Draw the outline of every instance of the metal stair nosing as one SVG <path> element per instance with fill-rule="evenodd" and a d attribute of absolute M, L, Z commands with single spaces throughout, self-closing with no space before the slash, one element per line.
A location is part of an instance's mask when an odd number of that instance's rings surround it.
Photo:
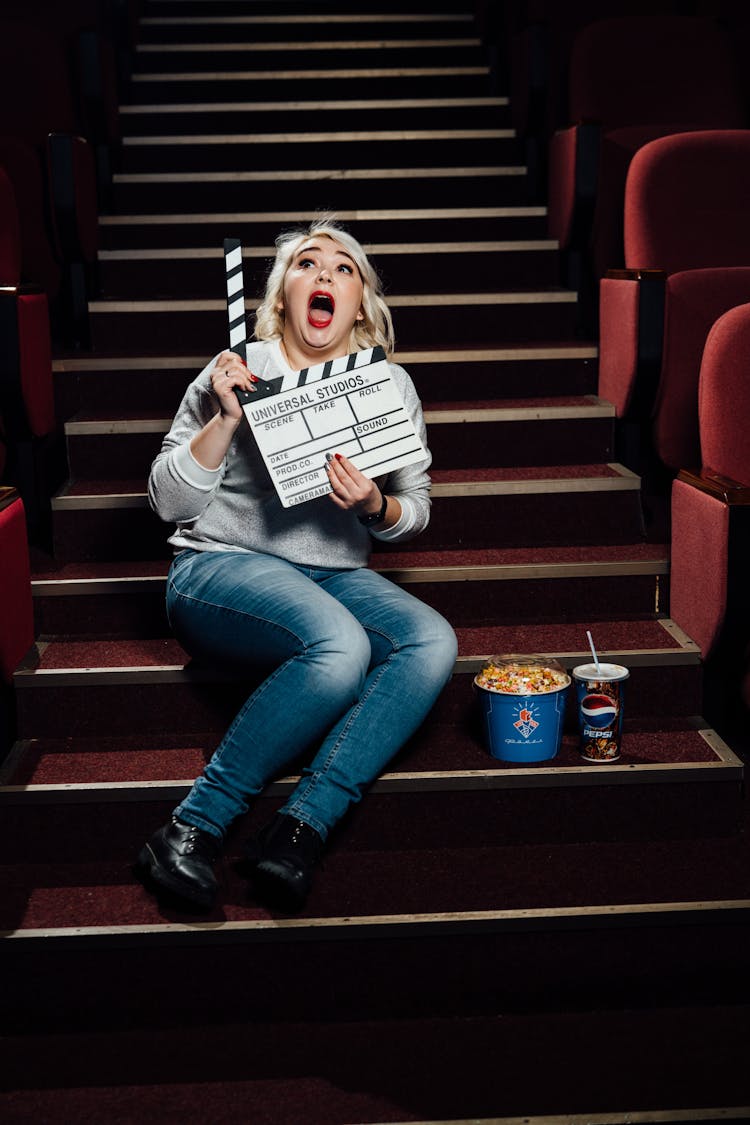
<path fill-rule="evenodd" d="M 564 907 L 305 918 L 267 918 L 238 921 L 199 921 L 100 926 L 80 926 L 18 929 L 0 932 L 0 939 L 12 942 L 14 946 L 61 943 L 68 947 L 134 944 L 139 945 L 165 942 L 172 948 L 176 943 L 207 944 L 302 941 L 306 942 L 427 937 L 503 935 L 574 931 L 597 932 L 655 926 L 706 926 L 720 921 L 746 925 L 750 919 L 750 899 L 669 902 L 650 902 L 579 907 Z"/>

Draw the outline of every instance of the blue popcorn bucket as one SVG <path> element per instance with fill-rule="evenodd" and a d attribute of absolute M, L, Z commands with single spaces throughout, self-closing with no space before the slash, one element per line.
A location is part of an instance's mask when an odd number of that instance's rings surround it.
<path fill-rule="evenodd" d="M 561 744 L 567 692 L 572 679 L 557 661 L 546 657 L 509 654 L 490 658 L 474 679 L 474 685 L 479 701 L 488 748 L 491 755 L 499 760 L 518 763 L 531 763 L 553 759 L 557 754 Z"/>

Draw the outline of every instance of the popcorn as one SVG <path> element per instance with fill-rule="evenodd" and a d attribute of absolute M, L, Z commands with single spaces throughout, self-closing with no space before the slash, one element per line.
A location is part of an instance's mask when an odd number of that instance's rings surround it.
<path fill-rule="evenodd" d="M 556 660 L 540 657 L 507 656 L 509 657 L 491 657 L 473 680 L 477 686 L 486 690 L 505 694 L 522 695 L 542 694 L 561 690 L 571 683 L 570 677 Z"/>

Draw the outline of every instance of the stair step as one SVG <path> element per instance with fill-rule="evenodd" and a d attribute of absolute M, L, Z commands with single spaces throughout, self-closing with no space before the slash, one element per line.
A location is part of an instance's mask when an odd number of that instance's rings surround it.
<path fill-rule="evenodd" d="M 536 336 L 540 340 L 572 337 L 575 327 L 577 298 L 574 292 L 560 288 L 464 293 L 426 293 L 387 296 L 400 348 L 430 347 L 436 338 L 448 345 L 459 345 L 468 337 L 477 345 L 492 346 L 507 340 Z M 90 303 L 92 331 L 96 349 L 114 350 L 126 354 L 139 350 L 147 339 L 150 350 L 165 353 L 174 352 L 176 342 L 193 353 L 211 340 L 219 342 L 227 337 L 227 312 L 225 299 L 95 301 Z M 258 299 L 248 299 L 246 305 L 249 312 L 257 307 Z"/>
<path fill-rule="evenodd" d="M 15 682 L 20 689 L 40 680 L 101 683 L 135 680 L 142 676 L 145 682 L 157 678 L 163 682 L 227 682 L 235 678 L 247 683 L 246 675 L 228 676 L 219 669 L 186 667 L 188 657 L 175 639 L 162 638 L 59 640 L 39 641 L 36 660 L 16 673 Z M 475 675 L 488 655 L 500 652 L 539 652 L 558 658 L 567 668 L 590 660 L 590 651 L 579 644 L 586 639 L 586 625 L 579 622 L 542 623 L 509 626 L 499 625 L 458 628 L 459 652 L 454 672 Z M 635 667 L 669 666 L 676 664 L 697 664 L 701 658 L 698 646 L 670 619 L 654 617 L 636 621 L 615 619 L 600 622 L 597 627 L 597 648 L 601 658 Z"/>
<path fill-rule="evenodd" d="M 439 848 L 444 838 L 444 824 L 450 820 L 452 847 L 548 843 L 555 846 L 597 840 L 644 840 L 729 835 L 741 829 L 743 764 L 713 731 L 686 719 L 644 725 L 628 722 L 623 739 L 623 759 L 608 766 L 592 766 L 580 758 L 576 733 L 565 734 L 559 754 L 551 761 L 522 767 L 494 760 L 486 751 L 480 734 L 432 723 L 394 761 L 369 792 L 368 799 L 346 829 L 346 848 L 362 851 L 389 847 Z M 0 805 L 25 811 L 9 813 L 20 832 L 35 834 L 34 826 L 51 806 L 65 806 L 70 812 L 55 812 L 58 832 L 77 839 L 81 805 L 181 801 L 210 757 L 217 742 L 204 734 L 187 741 L 183 735 L 163 735 L 156 745 L 137 736 L 25 740 L 17 744 L 0 772 Z M 257 802 L 252 822 L 263 823 L 296 786 L 300 775 L 292 773 L 271 784 Z"/>
<path fill-rule="evenodd" d="M 739 1005 L 693 1004 L 676 1013 L 656 1008 L 645 1013 L 634 1004 L 621 1011 L 473 1014 L 458 1021 L 448 1015 L 418 1018 L 384 1013 L 380 1021 L 369 1017 L 291 1023 L 270 1012 L 198 1027 L 193 1020 L 168 1029 L 170 1050 L 164 1051 L 165 1027 L 151 1024 L 135 1033 L 128 1020 L 102 1033 L 76 1021 L 76 1031 L 65 1033 L 56 1021 L 35 1038 L 39 1051 L 29 1051 L 28 1034 L 6 1035 L 3 1050 L 16 1087 L 3 1101 L 8 1121 L 84 1120 L 114 1120 L 124 1107 L 141 1121 L 165 1120 L 165 1104 L 174 1118 L 189 1119 L 203 1103 L 226 1125 L 240 1124 L 249 1112 L 265 1125 L 336 1125 L 347 1122 L 405 1122 L 404 1109 L 415 1105 L 422 1119 L 460 1125 L 469 1112 L 474 1125 L 614 1125 L 618 1117 L 632 1125 L 702 1125 L 746 1120 L 743 1045 L 747 1011 Z M 584 1054 L 592 1073 L 586 1084 L 586 1102 L 609 1108 L 595 1112 L 575 1113 L 582 1100 L 576 1062 Z M 545 1083 L 529 1083 L 528 1060 L 537 1055 L 545 1059 Z M 648 1103 L 661 1108 L 639 1111 L 639 1090 L 655 1091 Z M 633 1076 L 626 1097 L 614 1097 L 624 1071 Z M 716 1062 L 709 1068 L 698 1064 L 709 1043 Z M 665 1043 L 681 1066 L 664 1067 Z M 503 1058 L 502 1092 L 498 1091 L 496 1059 Z M 288 1073 L 278 1076 L 278 1058 L 286 1058 Z"/>
<path fill-rule="evenodd" d="M 490 69 L 478 54 L 461 63 L 450 51 L 422 52 L 417 60 L 409 48 L 404 48 L 399 62 L 374 51 L 367 57 L 359 52 L 355 58 L 322 56 L 317 67 L 305 65 L 303 60 L 272 58 L 265 67 L 258 66 L 259 59 L 247 53 L 220 57 L 212 55 L 191 58 L 178 54 L 143 57 L 140 68 L 131 77 L 132 96 L 137 103 L 151 103 L 166 100 L 171 104 L 204 101 L 246 100 L 269 101 L 289 100 L 308 101 L 319 97 L 322 89 L 335 100 L 435 98 L 443 96 L 448 82 L 453 97 L 481 97 L 493 94 Z"/>
<path fill-rule="evenodd" d="M 594 396 L 490 402 L 474 401 L 423 404 L 433 462 L 445 470 L 526 465 L 530 456 L 538 456 L 541 448 L 550 464 L 560 465 L 573 463 L 607 461 L 612 451 L 614 406 Z M 70 472 L 75 477 L 90 479 L 110 475 L 114 463 L 123 476 L 136 476 L 148 468 L 161 447 L 162 441 L 171 424 L 171 418 L 140 417 L 106 418 L 79 415 L 65 424 Z M 638 489 L 639 479 L 621 467 L 617 486 Z M 615 470 L 609 473 L 614 488 Z"/>
<path fill-rule="evenodd" d="M 557 242 L 546 239 L 497 241 L 424 243 L 420 242 L 367 244 L 364 248 L 381 278 L 386 292 L 442 286 L 445 292 L 472 291 L 483 285 L 550 286 L 556 284 L 558 276 Z M 223 249 L 220 237 L 214 247 L 102 250 L 98 254 L 101 294 L 109 299 L 138 292 L 140 298 L 163 296 L 182 297 L 214 297 L 223 282 Z M 260 290 L 276 253 L 271 245 L 243 250 L 248 293 Z"/>
<path fill-rule="evenodd" d="M 192 935 L 193 944 L 285 940 L 315 941 L 422 938 L 457 935 L 548 933 L 556 927 L 604 932 L 621 925 L 632 926 L 679 926 L 698 920 L 721 924 L 722 914 L 747 924 L 750 908 L 747 843 L 740 833 L 706 839 L 604 841 L 564 844 L 552 849 L 546 844 L 454 846 L 443 838 L 438 848 L 398 845 L 382 850 L 347 848 L 345 834 L 331 843 L 306 908 L 294 919 L 277 917 L 248 898 L 246 880 L 236 869 L 242 842 L 254 825 L 249 821 L 238 826 L 218 867 L 222 886 L 217 906 L 203 920 L 187 911 L 184 922 L 165 922 L 157 901 L 138 884 L 130 868 L 143 840 L 170 815 L 170 805 L 122 803 L 90 804 L 76 834 L 67 829 L 73 819 L 65 806 L 38 806 L 39 833 L 30 834 L 27 854 L 6 873 L 8 885 L 0 907 L 0 930 L 17 942 L 38 940 L 46 933 L 46 945 L 67 938 L 98 938 L 100 944 L 129 938 L 146 946 L 162 933 Z M 7 805 L 0 830 L 6 852 L 20 824 L 28 821 L 32 810 Z M 48 837 L 56 840 L 55 887 L 39 878 L 49 871 Z M 647 865 L 649 898 L 644 900 L 643 866 Z"/>
<path fill-rule="evenodd" d="M 395 0 L 381 0 L 376 11 L 362 13 L 345 0 L 328 0 L 311 15 L 308 5 L 298 0 L 285 0 L 280 12 L 279 0 L 253 0 L 252 16 L 246 16 L 238 4 L 238 0 L 178 0 L 149 0 L 149 11 L 139 19 L 139 27 L 143 20 L 183 24 L 197 18 L 212 21 L 226 16 L 233 24 L 238 18 L 249 23 L 283 28 L 276 36 L 280 36 L 287 25 L 293 25 L 295 39 L 305 38 L 305 28 L 327 27 L 329 19 L 333 25 L 350 24 L 398 25 L 402 22 L 431 25 L 435 20 L 448 22 L 453 25 L 474 22 L 471 12 L 457 10 L 456 5 L 445 0 L 410 0 L 406 13 L 403 4 Z"/>
<path fill-rule="evenodd" d="M 426 550 L 375 552 L 370 564 L 448 617 L 454 625 L 476 625 L 491 621 L 549 620 L 574 616 L 582 603 L 587 605 L 589 621 L 609 618 L 614 605 L 622 616 L 638 617 L 659 608 L 659 601 L 665 604 L 668 586 L 668 549 L 660 544 L 637 543 L 611 546 L 430 552 Z M 37 566 L 32 584 L 37 635 L 102 635 L 124 637 L 163 635 L 167 629 L 164 601 L 164 588 L 168 559 L 129 564 L 114 562 L 54 564 L 45 559 Z"/>
<path fill-rule="evenodd" d="M 470 396 L 480 400 L 591 394 L 595 389 L 598 350 L 591 344 L 555 342 L 548 345 L 523 344 L 499 349 L 454 348 L 435 351 L 398 351 L 393 359 L 407 367 L 420 395 L 442 401 L 463 400 Z M 58 353 L 53 363 L 60 416 L 67 419 L 78 413 L 128 415 L 135 402 L 148 402 L 149 409 L 171 419 L 189 382 L 206 365 L 209 355 L 81 356 Z M 461 377 L 456 378 L 456 368 L 460 365 Z"/>
<path fill-rule="evenodd" d="M 547 232 L 547 208 L 539 206 L 479 207 L 414 208 L 406 211 L 362 210 L 338 212 L 338 218 L 365 245 L 390 242 L 401 243 L 445 240 L 470 242 L 485 239 L 500 241 L 512 239 L 544 239 Z M 258 212 L 244 211 L 223 213 L 214 211 L 203 214 L 136 214 L 102 215 L 99 219 L 99 244 L 103 250 L 185 247 L 185 227 L 190 227 L 190 241 L 195 246 L 215 247 L 220 245 L 229 229 L 248 247 L 270 244 L 281 229 L 303 227 L 316 220 L 315 212 Z"/>
<path fill-rule="evenodd" d="M 58 737 L 61 729 L 74 736 L 131 734 L 133 714 L 138 714 L 139 730 L 149 737 L 165 729 L 223 732 L 247 696 L 252 680 L 230 676 L 222 669 L 192 666 L 176 641 L 162 636 L 125 639 L 78 639 L 41 641 L 14 678 L 19 716 L 19 738 Z M 700 714 L 701 673 L 699 648 L 668 618 L 597 621 L 595 631 L 600 657 L 629 666 L 627 714 L 631 719 Z M 474 722 L 475 704 L 470 682 L 489 655 L 506 652 L 540 652 L 556 657 L 568 668 L 591 659 L 584 642 L 589 623 L 525 623 L 457 628 L 459 651 L 454 676 L 433 710 L 433 721 L 453 725 Z"/>
<path fill-rule="evenodd" d="M 263 101 L 253 100 L 138 103 L 120 107 L 120 118 L 124 136 L 162 134 L 224 132 L 237 133 L 286 131 L 290 133 L 306 132 L 317 115 L 329 130 L 420 129 L 460 129 L 470 122 L 472 128 L 508 127 L 509 121 L 509 102 L 506 97 L 482 97 L 384 98 L 334 99 L 299 101 Z"/>
<path fill-rule="evenodd" d="M 281 75 L 305 79 L 310 72 L 346 70 L 366 76 L 368 71 L 385 67 L 396 69 L 457 68 L 486 70 L 486 51 L 477 37 L 453 34 L 449 37 L 380 38 L 318 39 L 296 42 L 285 39 L 281 41 L 263 41 L 231 35 L 220 41 L 137 43 L 133 63 L 133 77 L 144 75 L 147 80 L 155 75 L 220 73 L 224 75 L 240 72 L 265 73 L 278 81 Z"/>
<path fill-rule="evenodd" d="M 474 35 L 472 13 L 374 13 L 346 13 L 261 15 L 236 12 L 230 15 L 187 16 L 182 14 L 157 17 L 144 17 L 139 20 L 139 42 L 145 47 L 162 43 L 208 43 L 225 41 L 228 37 L 234 42 L 246 41 L 259 45 L 276 42 L 283 36 L 286 46 L 303 50 L 324 35 L 327 46 L 333 48 L 342 42 L 349 43 L 356 40 L 396 39 L 420 40 Z"/>
<path fill-rule="evenodd" d="M 630 542 L 641 536 L 641 516 L 637 477 L 620 465 L 596 464 L 432 471 L 432 516 L 430 524 L 418 539 L 420 550 L 439 550 L 504 547 L 551 546 L 561 542 L 585 544 Z M 70 481 L 52 501 L 56 555 L 60 561 L 164 558 L 169 550 L 167 539 L 171 532 L 148 507 L 144 478 L 149 459 L 144 457 L 144 475 L 134 480 L 93 479 Z"/>
<path fill-rule="evenodd" d="M 474 28 L 457 26 L 462 21 L 436 16 L 429 20 L 415 20 L 409 13 L 398 21 L 386 15 L 375 19 L 365 13 L 358 18 L 341 16 L 330 24 L 337 33 L 329 35 L 329 21 L 309 22 L 294 16 L 275 22 L 238 13 L 235 17 L 214 17 L 185 19 L 178 16 L 169 22 L 146 20 L 139 26 L 171 28 L 172 33 L 140 37 L 136 50 L 138 55 L 169 53 L 224 53 L 237 51 L 294 58 L 296 51 L 305 59 L 319 50 L 331 56 L 349 57 L 351 52 L 390 51 L 411 48 L 418 54 L 423 50 L 441 47 L 482 46 Z M 439 32 L 435 30 L 434 23 L 447 25 Z M 318 34 L 304 34 L 317 27 Z"/>
<path fill-rule="evenodd" d="M 390 162 L 400 163 L 408 160 L 415 169 L 433 167 L 449 153 L 457 167 L 483 161 L 490 154 L 499 164 L 511 163 L 516 155 L 515 133 L 510 129 L 404 130 L 343 132 L 206 134 L 124 137 L 122 143 L 122 174 L 151 174 L 189 172 L 197 167 L 225 168 L 228 173 L 274 169 L 283 175 L 287 170 L 319 169 L 322 164 L 349 169 L 366 169 Z"/>
<path fill-rule="evenodd" d="M 459 168 L 441 163 L 433 168 L 397 167 L 389 160 L 387 166 L 350 169 L 337 167 L 289 171 L 203 171 L 163 173 L 116 173 L 113 177 L 113 210 L 123 213 L 143 211 L 169 213 L 175 211 L 244 210 L 251 196 L 254 208 L 334 211 L 367 208 L 409 209 L 423 206 L 426 198 L 435 206 L 461 206 L 470 188 L 470 202 L 475 206 L 507 206 L 527 203 L 526 166 L 516 164 L 485 163 Z"/>

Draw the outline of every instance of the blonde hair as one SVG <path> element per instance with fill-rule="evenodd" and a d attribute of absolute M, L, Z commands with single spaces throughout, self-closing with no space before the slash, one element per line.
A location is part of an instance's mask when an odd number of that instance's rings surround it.
<path fill-rule="evenodd" d="M 257 340 L 268 340 L 282 337 L 284 328 L 284 312 L 279 307 L 283 300 L 284 279 L 297 250 L 311 237 L 325 237 L 340 243 L 352 257 L 358 269 L 363 285 L 362 310 L 364 319 L 356 322 L 350 335 L 349 348 L 352 352 L 379 345 L 390 355 L 396 346 L 391 315 L 384 298 L 380 280 L 359 242 L 330 216 L 322 216 L 306 229 L 297 229 L 282 233 L 276 240 L 276 257 L 267 279 L 264 297 L 256 311 L 254 335 Z"/>

